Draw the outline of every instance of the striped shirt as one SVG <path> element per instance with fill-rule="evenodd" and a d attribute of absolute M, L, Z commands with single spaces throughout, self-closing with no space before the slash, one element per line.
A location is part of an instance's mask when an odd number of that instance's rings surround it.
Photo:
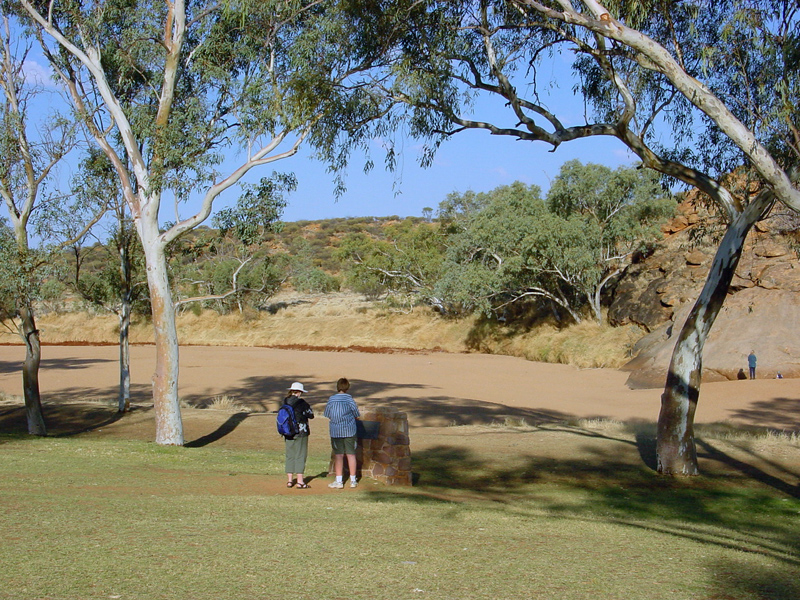
<path fill-rule="evenodd" d="M 360 416 L 358 408 L 351 395 L 340 392 L 330 397 L 324 409 L 324 416 L 330 420 L 329 429 L 331 438 L 341 438 L 355 436 L 357 432 L 356 423 L 356 418 Z"/>

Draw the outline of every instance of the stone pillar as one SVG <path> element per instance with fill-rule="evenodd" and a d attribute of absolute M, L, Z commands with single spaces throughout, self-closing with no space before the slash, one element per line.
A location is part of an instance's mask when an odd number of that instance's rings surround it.
<path fill-rule="evenodd" d="M 358 474 L 362 477 L 367 477 L 389 485 L 399 485 L 408 486 L 412 485 L 411 458 L 407 414 L 390 407 L 374 407 L 362 412 L 361 420 L 367 422 L 375 422 L 379 425 L 376 437 L 359 438 L 356 455 Z M 329 473 L 334 474 L 334 457 L 332 452 Z M 348 475 L 347 459 L 344 463 L 344 475 Z"/>

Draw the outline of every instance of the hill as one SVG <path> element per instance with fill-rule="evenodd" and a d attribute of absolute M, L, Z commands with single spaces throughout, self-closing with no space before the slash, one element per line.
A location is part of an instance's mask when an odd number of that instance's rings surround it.
<path fill-rule="evenodd" d="M 355 348 L 381 352 L 428 350 L 506 354 L 539 361 L 558 362 L 584 367 L 624 367 L 631 372 L 629 384 L 636 387 L 661 387 L 677 332 L 702 286 L 723 228 L 718 218 L 707 211 L 696 194 L 687 194 L 675 218 L 663 228 L 664 237 L 648 254 L 638 256 L 607 294 L 609 327 L 586 322 L 576 326 L 555 322 L 541 313 L 521 311 L 503 322 L 471 314 L 445 318 L 427 306 L 414 305 L 412 293 L 399 302 L 380 294 L 370 300 L 345 288 L 348 266 L 336 252 L 343 239 L 354 233 L 383 241 L 398 224 L 413 228 L 429 221 L 420 218 L 370 217 L 286 223 L 280 230 L 267 235 L 263 243 L 272 260 L 283 256 L 288 269 L 275 294 L 241 302 L 189 304 L 178 319 L 182 344 L 262 346 L 329 349 Z M 797 218 L 775 212 L 751 233 L 729 296 L 707 344 L 704 359 L 704 381 L 736 379 L 747 366 L 745 357 L 753 349 L 759 358 L 758 377 L 800 377 L 800 343 L 794 327 L 800 319 L 800 271 L 797 267 Z M 117 319 L 67 297 L 63 288 L 41 307 L 39 321 L 44 343 L 116 343 Z M 215 232 L 205 228 L 182 241 L 182 249 L 176 252 L 182 266 L 221 260 L 208 248 Z M 152 335 L 145 315 L 139 317 L 130 339 L 136 343 L 150 343 Z M 16 337 L 6 334 L 0 341 L 16 343 Z M 85 269 L 99 268 L 87 261 Z"/>

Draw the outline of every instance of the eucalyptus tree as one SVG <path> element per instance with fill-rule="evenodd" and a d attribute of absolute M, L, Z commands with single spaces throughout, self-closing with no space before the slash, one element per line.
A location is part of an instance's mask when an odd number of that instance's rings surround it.
<path fill-rule="evenodd" d="M 597 322 L 602 322 L 601 299 L 603 288 L 629 264 L 633 252 L 643 249 L 661 234 L 657 224 L 674 211 L 674 203 L 667 199 L 654 177 L 641 171 L 622 167 L 614 170 L 598 165 L 570 161 L 563 165 L 545 200 L 537 186 L 527 186 L 519 182 L 480 194 L 467 193 L 462 200 L 451 196 L 443 204 L 440 214 L 452 214 L 453 207 L 481 207 L 461 212 L 445 220 L 445 227 L 451 230 L 447 243 L 448 259 L 437 287 L 440 295 L 454 304 L 486 313 L 503 313 L 508 305 L 531 299 L 549 302 L 560 321 L 565 312 L 573 322 L 581 322 L 585 307 L 590 306 Z"/>
<path fill-rule="evenodd" d="M 363 232 L 353 233 L 343 239 L 336 251 L 336 256 L 346 267 L 351 287 L 375 298 L 383 293 L 399 298 L 408 298 L 411 304 L 418 303 L 429 305 L 441 313 L 451 312 L 449 306 L 436 291 L 436 286 L 442 274 L 445 254 L 445 235 L 438 223 L 419 222 L 409 218 L 387 227 L 382 238 L 378 239 Z"/>
<path fill-rule="evenodd" d="M 95 148 L 89 148 L 79 164 L 77 174 L 72 178 L 70 199 L 48 204 L 40 221 L 39 235 L 63 246 L 69 254 L 63 276 L 67 284 L 86 302 L 118 317 L 119 374 L 118 412 L 126 412 L 130 407 L 131 372 L 130 367 L 130 330 L 134 309 L 141 313 L 149 309 L 142 251 L 114 169 L 103 152 Z M 85 230 L 85 224 L 100 211 L 107 213 L 109 217 L 91 230 Z M 85 269 L 84 264 L 92 259 L 99 268 Z"/>
<path fill-rule="evenodd" d="M 670 149 L 659 156 L 639 137 L 619 136 L 650 167 L 700 188 L 727 218 L 728 226 L 712 264 L 705 286 L 678 334 L 662 397 L 657 446 L 658 464 L 660 472 L 691 475 L 698 472 L 692 423 L 700 392 L 703 346 L 726 295 L 749 230 L 778 201 L 794 211 L 800 211 L 800 192 L 795 185 L 797 163 L 800 153 L 797 69 L 799 65 L 800 23 L 798 3 L 782 0 L 735 0 L 729 3 L 616 2 L 607 6 L 588 0 L 580 9 L 565 1 L 550 3 L 517 0 L 513 3 L 528 17 L 536 15 L 562 30 L 583 31 L 592 43 L 591 64 L 579 65 L 585 77 L 584 93 L 608 114 L 613 110 L 626 127 L 646 114 L 648 127 L 662 114 L 676 125 Z M 725 172 L 743 166 L 743 177 L 723 182 Z M 604 82 L 594 89 L 594 81 Z"/>
<path fill-rule="evenodd" d="M 297 182 L 293 175 L 274 172 L 270 178 L 263 178 L 259 185 L 251 186 L 238 198 L 235 206 L 219 210 L 213 220 L 217 231 L 198 238 L 185 253 L 193 258 L 192 264 L 181 268 L 173 266 L 174 279 L 180 279 L 179 287 L 192 291 L 203 289 L 207 293 L 199 294 L 177 292 L 182 297 L 175 303 L 179 305 L 214 302 L 224 311 L 230 303 L 235 303 L 241 313 L 246 300 L 259 306 L 279 289 L 285 278 L 278 260 L 273 260 L 270 251 L 262 245 L 268 234 L 280 231 L 283 225 L 280 218 L 286 205 L 285 195 L 296 188 Z"/>
<path fill-rule="evenodd" d="M 704 192 L 729 224 L 704 288 L 677 339 L 662 398 L 657 447 L 660 472 L 686 475 L 698 473 L 692 423 L 699 395 L 703 344 L 724 300 L 747 233 L 777 199 L 793 210 L 800 210 L 800 195 L 791 176 L 800 151 L 798 129 L 798 3 L 788 0 L 733 0 L 729 2 L 614 1 L 524 0 L 431 0 L 417 4 L 404 17 L 407 32 L 388 95 L 409 107 L 411 132 L 430 141 L 422 160 L 427 163 L 440 142 L 467 128 L 548 145 L 554 150 L 564 143 L 593 136 L 613 136 L 639 157 L 645 167 Z M 594 110 L 582 123 L 568 125 L 554 100 L 548 101 L 548 86 L 572 86 Z M 504 117 L 472 115 L 476 95 L 500 99 L 506 109 Z M 574 78 L 557 82 L 552 75 L 562 57 L 571 55 Z M 724 178 L 735 167 L 741 168 L 741 177 Z"/>
<path fill-rule="evenodd" d="M 591 266 L 584 271 L 579 271 L 574 283 L 590 306 L 597 322 L 602 322 L 602 294 L 607 285 L 629 265 L 635 253 L 646 250 L 648 246 L 661 237 L 660 225 L 675 213 L 675 203 L 662 188 L 655 172 L 621 166 L 614 170 L 602 165 L 590 163 L 585 165 L 576 160 L 563 164 L 547 195 L 548 208 L 551 212 L 568 221 L 575 220 L 582 224 L 584 235 L 580 246 L 585 247 Z M 570 269 L 558 269 L 558 274 L 571 275 Z M 554 263 L 558 264 L 558 254 Z"/>
<path fill-rule="evenodd" d="M 391 40 L 386 36 L 362 45 L 359 53 L 352 49 L 360 34 L 353 30 L 349 2 L 306 0 L 157 1 L 149 0 L 17 0 L 52 67 L 67 90 L 96 143 L 114 167 L 144 251 L 152 311 L 156 351 L 153 391 L 156 419 L 156 443 L 181 445 L 184 440 L 178 400 L 178 341 L 166 259 L 168 245 L 210 216 L 215 200 L 259 168 L 294 155 L 305 141 L 339 169 L 346 163 L 347 150 L 359 144 L 356 125 L 369 120 L 381 109 L 358 76 Z"/>
<path fill-rule="evenodd" d="M 451 230 L 447 243 L 447 259 L 436 287 L 439 294 L 451 305 L 488 314 L 504 314 L 509 305 L 532 299 L 550 303 L 560 320 L 565 312 L 572 321 L 581 322 L 586 298 L 580 291 L 582 281 L 592 276 L 595 266 L 585 225 L 581 218 L 564 218 L 550 210 L 538 186 L 516 182 L 485 193 L 467 194 L 462 202 L 451 196 L 446 200 L 444 213 L 454 205 L 482 207 L 461 213 L 447 225 Z"/>
<path fill-rule="evenodd" d="M 46 251 L 32 247 L 30 239 L 36 211 L 51 195 L 54 170 L 76 144 L 75 124 L 40 106 L 46 103 L 43 87 L 25 72 L 25 61 L 32 45 L 18 39 L 12 28 L 11 16 L 4 7 L 0 24 L 0 84 L 3 92 L 0 101 L 0 193 L 10 221 L 10 236 L 4 235 L 0 281 L 6 306 L 3 312 L 15 323 L 18 334 L 25 346 L 25 357 L 22 367 L 22 376 L 28 433 L 36 435 L 46 435 L 46 426 L 42 411 L 39 384 L 39 369 L 41 358 L 40 334 L 35 322 L 34 305 L 48 263 Z"/>

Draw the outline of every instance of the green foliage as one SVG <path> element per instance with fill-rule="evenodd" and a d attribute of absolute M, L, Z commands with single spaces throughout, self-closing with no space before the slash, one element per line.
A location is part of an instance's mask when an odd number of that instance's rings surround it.
<path fill-rule="evenodd" d="M 598 164 L 583 165 L 576 159 L 563 165 L 548 194 L 547 199 L 550 210 L 566 218 L 577 218 L 587 226 L 587 236 L 592 238 L 602 272 L 621 268 L 632 253 L 645 250 L 646 245 L 660 236 L 659 226 L 675 213 L 675 203 L 662 188 L 655 172 L 634 168 L 620 167 L 614 170 Z"/>
<path fill-rule="evenodd" d="M 14 316 L 16 312 L 16 303 L 19 297 L 17 290 L 20 280 L 20 276 L 13 233 L 4 219 L 0 219 L 0 319 L 4 320 Z"/>
<path fill-rule="evenodd" d="M 343 263 L 346 274 L 346 281 L 349 288 L 358 293 L 362 294 L 369 299 L 374 300 L 383 295 L 387 290 L 378 271 L 372 270 L 364 265 L 364 257 L 370 257 L 377 252 L 377 248 L 386 243 L 374 239 L 365 233 L 351 233 L 342 240 L 337 249 L 335 256 Z"/>
<path fill-rule="evenodd" d="M 243 311 L 247 307 L 258 311 L 264 302 L 276 292 L 287 277 L 288 263 L 286 256 L 255 245 L 246 245 L 230 233 L 223 237 L 218 230 L 204 229 L 182 237 L 170 246 L 170 277 L 178 300 L 182 303 L 192 302 L 225 314 L 233 310 Z"/>
<path fill-rule="evenodd" d="M 339 278 L 333 275 L 329 274 L 316 266 L 311 268 L 299 268 L 292 278 L 292 284 L 296 290 L 308 293 L 329 293 L 339 291 L 341 284 Z"/>
<path fill-rule="evenodd" d="M 146 281 L 144 256 L 141 244 L 132 231 L 124 232 L 114 229 L 110 238 L 105 244 L 97 244 L 91 247 L 81 249 L 81 267 L 77 273 L 73 272 L 71 282 L 82 298 L 93 305 L 102 307 L 118 314 L 124 301 L 129 303 L 132 314 L 148 317 L 151 311 L 149 295 Z M 126 264 L 124 268 L 120 261 L 120 243 L 125 247 Z M 125 278 L 128 271 L 130 278 Z"/>
<path fill-rule="evenodd" d="M 487 314 L 500 313 L 510 304 L 525 299 L 542 299 L 565 311 L 577 322 L 584 306 L 591 305 L 596 318 L 600 320 L 600 297 L 603 287 L 628 264 L 634 252 L 641 250 L 660 235 L 658 225 L 674 212 L 674 202 L 665 198 L 655 178 L 643 171 L 621 168 L 614 171 L 599 165 L 583 165 L 573 160 L 563 166 L 545 201 L 538 187 L 518 183 L 496 189 L 487 194 L 450 195 L 439 212 L 447 217 L 447 226 L 452 233 L 448 241 L 448 260 L 436 290 L 454 306 Z"/>
<path fill-rule="evenodd" d="M 151 310 L 147 286 L 144 252 L 127 209 L 115 170 L 105 154 L 94 148 L 89 148 L 81 160 L 78 171 L 71 181 L 72 194 L 67 200 L 45 207 L 38 232 L 68 249 L 62 255 L 63 266 L 58 279 L 78 293 L 83 300 L 94 306 L 121 315 L 130 309 L 131 314 L 148 316 Z M 101 228 L 107 238 L 88 247 L 87 242 L 90 237 L 84 229 L 96 214 L 106 214 L 103 221 L 95 225 L 93 236 L 101 235 L 96 231 Z"/>
<path fill-rule="evenodd" d="M 235 208 L 228 208 L 220 210 L 215 217 L 215 225 L 219 230 L 219 234 L 224 237 L 228 232 L 232 232 L 238 240 L 248 247 L 261 239 L 269 231 L 279 230 L 280 225 L 279 220 L 286 205 L 284 194 L 295 190 L 298 182 L 292 174 L 273 173 L 270 178 L 262 178 L 258 185 L 248 187 L 245 192 L 238 200 Z"/>
<path fill-rule="evenodd" d="M 336 251 L 337 258 L 346 264 L 348 286 L 370 298 L 376 298 L 384 293 L 410 295 L 416 297 L 418 301 L 442 309 L 444 308 L 434 291 L 435 284 L 441 275 L 444 253 L 444 238 L 438 225 L 421 222 L 417 219 L 407 219 L 384 228 L 383 239 L 377 239 L 365 233 L 351 233 L 343 239 Z"/>
<path fill-rule="evenodd" d="M 791 168 L 800 158 L 798 142 L 798 126 L 800 122 L 800 84 L 796 76 L 800 62 L 800 20 L 797 7 L 781 0 L 736 0 L 721 5 L 717 14 L 705 6 L 693 15 L 707 29 L 712 30 L 715 36 L 699 45 L 693 38 L 685 46 L 699 47 L 701 53 L 702 79 L 748 129 L 755 134 L 775 159 L 786 168 Z M 725 170 L 732 170 L 748 162 L 743 152 L 716 127 L 705 122 L 698 137 L 705 161 L 713 166 L 721 164 Z"/>
<path fill-rule="evenodd" d="M 451 194 L 444 207 L 449 216 L 451 206 L 474 207 L 467 209 L 459 209 L 455 217 L 451 217 L 450 226 L 453 232 L 448 240 L 447 262 L 437 288 L 448 303 L 465 311 L 478 311 L 488 314 L 524 295 L 527 290 L 539 289 L 551 295 L 563 295 L 561 288 L 547 271 L 541 259 L 550 252 L 549 248 L 558 244 L 565 231 L 556 225 L 557 216 L 550 214 L 537 186 L 526 186 L 518 182 L 508 186 L 504 186 L 484 194 L 468 194 L 461 200 Z"/>
<path fill-rule="evenodd" d="M 308 293 L 325 293 L 340 290 L 341 283 L 338 277 L 326 272 L 320 267 L 315 265 L 315 258 L 323 245 L 313 243 L 304 237 L 300 236 L 289 240 L 290 256 L 288 263 L 292 286 L 297 290 Z"/>
<path fill-rule="evenodd" d="M 270 178 L 262 178 L 258 185 L 247 186 L 234 207 L 220 210 L 213 219 L 217 229 L 195 230 L 194 234 L 172 244 L 171 276 L 182 302 L 196 300 L 225 314 L 235 308 L 241 311 L 247 307 L 257 309 L 261 307 L 264 301 L 275 293 L 286 278 L 287 264 L 285 260 L 273 257 L 264 245 L 269 235 L 280 232 L 283 226 L 279 219 L 286 204 L 284 195 L 294 190 L 297 184 L 294 175 L 273 172 Z"/>
<path fill-rule="evenodd" d="M 796 7 L 782 0 L 734 0 L 730 2 L 612 2 L 607 5 L 614 15 L 653 39 L 669 51 L 687 74 L 701 81 L 767 149 L 778 162 L 788 168 L 800 158 L 797 132 L 800 121 L 800 87 L 796 75 L 800 57 L 800 22 Z M 648 66 L 638 53 L 626 48 L 603 51 L 607 64 L 635 96 L 636 120 L 643 125 L 640 134 L 664 157 L 704 171 L 718 178 L 749 164 L 748 151 L 738 147 L 711 118 L 698 112 L 686 96 L 675 93 L 675 86 L 663 75 Z M 620 94 L 603 63 L 590 53 L 579 53 L 574 66 L 581 79 L 579 89 L 594 108 L 597 119 L 609 122 L 620 118 L 624 109 Z M 653 122 L 670 128 L 670 136 L 659 136 Z M 745 196 L 745 187 L 735 191 Z M 585 39 L 593 34 L 579 33 Z"/>
<path fill-rule="evenodd" d="M 24 306 L 30 307 L 41 298 L 43 283 L 53 276 L 57 267 L 54 254 L 48 249 L 21 248 L 12 230 L 4 219 L 0 219 L 0 320 L 15 317 L 19 309 Z"/>
<path fill-rule="evenodd" d="M 245 307 L 260 308 L 266 300 L 276 292 L 285 278 L 285 265 L 279 260 L 260 252 L 254 255 L 252 261 L 238 273 L 236 281 L 237 292 L 224 298 L 207 301 L 206 306 L 217 308 L 221 313 L 229 312 L 236 306 L 240 311 Z M 206 261 L 201 270 L 203 285 L 209 295 L 222 295 L 231 290 L 234 272 L 241 267 L 243 261 L 224 255 L 217 259 Z"/>

